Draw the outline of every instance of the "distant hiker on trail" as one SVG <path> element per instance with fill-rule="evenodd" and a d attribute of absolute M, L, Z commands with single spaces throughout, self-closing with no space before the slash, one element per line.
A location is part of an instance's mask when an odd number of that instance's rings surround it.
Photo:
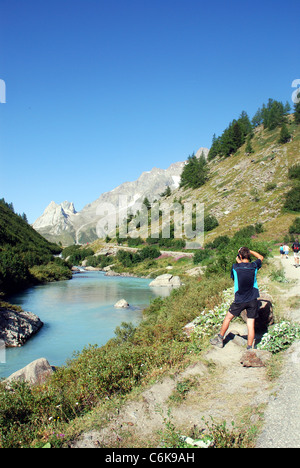
<path fill-rule="evenodd" d="M 280 250 L 281 258 L 285 257 L 284 256 L 284 247 L 282 243 L 280 246 Z"/>
<path fill-rule="evenodd" d="M 284 249 L 284 253 L 286 257 L 287 260 L 289 257 L 289 247 L 286 243 L 283 248 Z"/>
<path fill-rule="evenodd" d="M 300 252 L 299 254 L 300 246 L 299 241 L 300 240 L 296 239 L 292 246 L 292 249 L 294 253 L 295 265 L 294 265 L 297 269 L 299 266 L 299 260 Z"/>
<path fill-rule="evenodd" d="M 259 292 L 257 282 L 257 271 L 261 268 L 264 257 L 256 252 L 249 250 L 246 246 L 239 249 L 235 264 L 232 267 L 231 276 L 234 281 L 235 300 L 231 305 L 227 314 L 224 320 L 219 334 L 209 342 L 214 345 L 223 348 L 224 344 L 224 338 L 227 331 L 232 320 L 240 315 L 243 310 L 247 309 L 247 319 L 248 335 L 247 350 L 252 348 L 255 336 L 255 320 L 258 316 L 258 302 Z M 258 259 L 251 263 L 251 255 L 252 255 Z"/>

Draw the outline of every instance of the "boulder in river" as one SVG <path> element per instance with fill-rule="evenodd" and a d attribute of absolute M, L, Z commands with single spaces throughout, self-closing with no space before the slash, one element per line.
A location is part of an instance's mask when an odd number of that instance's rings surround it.
<path fill-rule="evenodd" d="M 32 362 L 22 369 L 14 373 L 8 377 L 4 382 L 9 385 L 12 382 L 21 382 L 25 381 L 32 385 L 43 384 L 52 373 L 53 373 L 53 369 L 45 358 L 41 358 Z"/>
<path fill-rule="evenodd" d="M 19 311 L 13 309 L 5 308 L 0 308 L 0 339 L 4 341 L 6 347 L 19 347 L 25 344 L 27 340 L 35 334 L 42 328 L 43 324 L 39 317 L 32 313 L 31 312 Z"/>
<path fill-rule="evenodd" d="M 129 303 L 124 299 L 119 300 L 115 305 L 115 308 L 127 308 L 129 307 Z"/>

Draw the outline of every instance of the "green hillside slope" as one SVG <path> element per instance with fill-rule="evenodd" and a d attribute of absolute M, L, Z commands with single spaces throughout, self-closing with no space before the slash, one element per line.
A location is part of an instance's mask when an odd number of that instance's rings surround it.
<path fill-rule="evenodd" d="M 251 141 L 253 153 L 246 153 L 247 141 L 243 144 L 235 154 L 228 157 L 216 157 L 208 162 L 209 174 L 208 181 L 198 189 L 189 189 L 181 188 L 174 192 L 171 199 L 176 200 L 180 199 L 184 202 L 200 202 L 204 203 L 206 213 L 215 216 L 220 225 L 211 232 L 206 234 L 206 242 L 210 242 L 216 237 L 222 235 L 232 235 L 242 227 L 249 224 L 262 223 L 264 230 L 264 238 L 268 240 L 280 240 L 288 233 L 288 229 L 300 211 L 293 210 L 284 207 L 287 193 L 293 188 L 296 193 L 299 187 L 297 180 L 289 177 L 289 169 L 300 163 L 300 126 L 295 124 L 293 116 L 289 116 L 288 129 L 292 136 L 290 141 L 284 144 L 279 143 L 281 128 L 271 130 L 265 129 L 262 125 L 254 129 L 254 135 Z"/>
<path fill-rule="evenodd" d="M 0 293 L 11 293 L 29 284 L 40 280 L 57 279 L 62 276 L 65 277 L 70 277 L 69 270 L 60 259 L 53 259 L 53 255 L 61 252 L 61 248 L 58 245 L 50 243 L 38 233 L 20 216 L 14 213 L 8 204 L 2 199 L 0 202 Z M 42 270 L 44 270 L 44 274 L 40 275 Z"/>

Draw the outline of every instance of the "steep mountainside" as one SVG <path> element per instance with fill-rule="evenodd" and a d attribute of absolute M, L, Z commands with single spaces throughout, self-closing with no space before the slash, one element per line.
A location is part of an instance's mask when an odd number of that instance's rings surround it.
<path fill-rule="evenodd" d="M 286 193 L 291 190 L 293 183 L 288 177 L 288 170 L 293 166 L 300 163 L 300 126 L 295 124 L 290 116 L 289 130 L 292 136 L 289 142 L 282 144 L 278 142 L 280 135 L 280 127 L 273 130 L 268 130 L 260 126 L 255 129 L 251 144 L 254 152 L 250 154 L 246 153 L 246 142 L 235 154 L 225 158 L 216 158 L 208 163 L 210 173 L 208 183 L 196 190 L 188 190 L 178 189 L 172 196 L 178 199 L 182 196 L 182 201 L 199 201 L 204 203 L 206 213 L 216 216 L 220 224 L 213 232 L 206 234 L 206 240 L 210 241 L 218 235 L 231 235 L 242 227 L 254 223 L 263 223 L 266 239 L 281 240 L 298 213 L 282 211 L 285 200 Z"/>
<path fill-rule="evenodd" d="M 58 245 L 50 243 L 30 226 L 26 221 L 12 211 L 8 204 L 4 201 L 0 201 L 0 293 L 13 292 L 31 283 L 35 280 L 29 270 L 36 265 L 40 266 L 51 262 L 54 254 L 60 253 L 61 249 Z"/>

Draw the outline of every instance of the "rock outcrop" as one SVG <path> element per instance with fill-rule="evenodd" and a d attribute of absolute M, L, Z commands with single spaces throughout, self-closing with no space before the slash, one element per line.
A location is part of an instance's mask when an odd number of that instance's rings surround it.
<path fill-rule="evenodd" d="M 53 372 L 53 369 L 45 358 L 41 358 L 34 361 L 22 369 L 14 373 L 8 377 L 4 382 L 9 385 L 13 381 L 17 382 L 21 382 L 23 381 L 27 382 L 32 385 L 43 384 L 47 379 Z"/>
<path fill-rule="evenodd" d="M 4 308 L 0 308 L 0 339 L 4 341 L 6 347 L 19 347 L 25 344 L 27 340 L 39 331 L 43 325 L 43 322 L 34 314 L 30 312 L 12 310 Z"/>
<path fill-rule="evenodd" d="M 256 331 L 265 332 L 267 331 L 268 327 L 274 324 L 273 304 L 273 300 L 270 295 L 265 293 L 266 294 L 262 294 L 258 300 L 258 317 L 255 322 L 255 327 Z M 241 316 L 246 323 L 247 321 L 247 314 L 244 310 L 241 315 Z"/>
<path fill-rule="evenodd" d="M 159 276 L 149 284 L 150 287 L 168 287 L 177 288 L 181 286 L 182 284 L 179 276 L 174 276 L 171 274 L 165 274 Z"/>

